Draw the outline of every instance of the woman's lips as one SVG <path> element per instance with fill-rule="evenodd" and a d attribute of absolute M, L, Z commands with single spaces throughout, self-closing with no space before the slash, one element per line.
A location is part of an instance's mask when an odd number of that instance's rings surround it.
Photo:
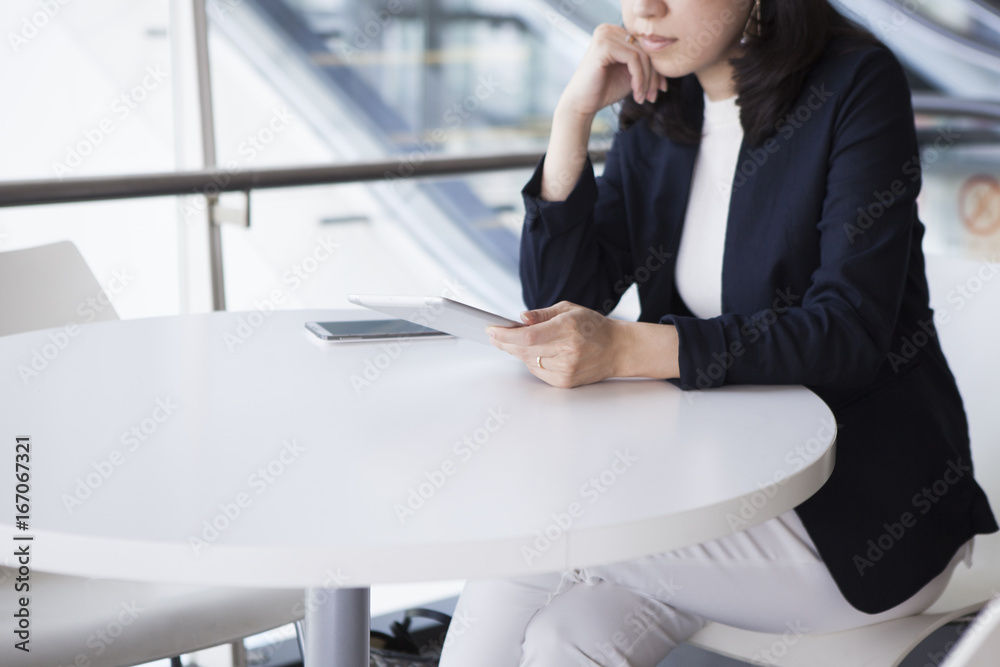
<path fill-rule="evenodd" d="M 655 35 L 639 35 L 638 39 L 643 50 L 647 52 L 657 52 L 665 49 L 677 41 L 675 38 L 668 38 Z"/>

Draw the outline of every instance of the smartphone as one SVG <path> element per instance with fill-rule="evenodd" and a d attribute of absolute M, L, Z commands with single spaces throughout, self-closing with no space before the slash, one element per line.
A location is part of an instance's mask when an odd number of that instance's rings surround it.
<path fill-rule="evenodd" d="M 384 320 L 366 320 L 327 322 L 307 322 L 305 325 L 308 330 L 322 340 L 334 342 L 356 342 L 394 340 L 414 338 L 448 338 L 452 335 L 400 319 L 386 319 Z"/>

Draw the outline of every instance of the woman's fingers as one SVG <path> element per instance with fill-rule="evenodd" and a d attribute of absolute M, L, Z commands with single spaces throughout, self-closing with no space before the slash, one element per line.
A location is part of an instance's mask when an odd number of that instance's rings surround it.
<path fill-rule="evenodd" d="M 631 43 L 627 41 L 628 34 L 626 32 L 626 40 L 623 45 L 627 50 L 627 65 L 633 77 L 633 96 L 636 102 L 641 104 L 647 101 L 655 101 L 657 92 L 660 87 L 659 79 L 663 77 L 655 70 L 649 57 L 636 43 Z"/>
<path fill-rule="evenodd" d="M 524 327 L 487 327 L 493 345 L 519 359 L 530 366 L 537 366 L 537 357 L 552 358 L 563 356 L 567 343 L 567 322 L 551 320 L 558 315 L 571 309 L 573 305 L 564 302 L 551 307 L 527 312 L 544 319 Z"/>
<path fill-rule="evenodd" d="M 577 356 L 577 352 L 586 344 L 586 339 L 596 333 L 597 325 L 581 317 L 581 313 L 588 313 L 592 312 L 569 303 L 564 302 L 551 307 L 528 312 L 524 315 L 550 319 L 541 319 L 537 322 L 524 327 L 487 327 L 492 342 L 496 347 L 530 364 L 536 362 L 537 357 L 566 360 Z M 565 370 L 565 362 L 557 370 Z M 565 313 L 565 317 L 557 317 Z"/>
<path fill-rule="evenodd" d="M 528 326 L 520 327 L 487 327 L 492 344 L 522 361 L 535 376 L 549 384 L 559 387 L 570 387 L 602 380 L 614 373 L 614 353 L 609 320 L 598 312 L 567 302 L 560 302 L 552 307 L 523 312 L 522 317 Z"/>
<path fill-rule="evenodd" d="M 622 28 L 625 33 L 625 44 L 637 57 L 643 71 L 643 76 L 641 88 L 636 93 L 635 99 L 637 103 L 641 104 L 646 101 L 654 102 L 656 98 L 657 92 L 661 87 L 660 79 L 663 77 L 655 70 L 649 57 L 641 48 L 638 43 L 629 33 Z"/>
<path fill-rule="evenodd" d="M 570 302 L 564 301 L 547 308 L 536 309 L 523 312 L 520 317 L 525 324 L 537 324 L 549 320 L 562 313 L 572 310 L 573 306 Z"/>
<path fill-rule="evenodd" d="M 630 75 L 633 98 L 637 103 L 642 104 L 647 87 L 648 69 L 642 58 L 633 46 L 622 44 L 620 48 L 615 48 L 611 55 L 621 62 L 626 65 Z"/>
<path fill-rule="evenodd" d="M 601 24 L 595 31 L 588 51 L 560 99 L 560 103 L 585 113 L 595 113 L 608 105 L 618 101 L 631 90 L 632 98 L 639 104 L 655 100 L 659 90 L 662 86 L 660 74 L 655 70 L 649 57 L 635 41 L 629 42 L 629 34 L 621 25 Z"/>
<path fill-rule="evenodd" d="M 629 73 L 633 98 L 636 102 L 641 104 L 646 97 L 653 71 L 651 63 L 645 53 L 635 44 L 628 42 L 629 34 L 621 26 L 613 26 L 605 24 L 600 31 L 595 33 L 603 43 L 606 52 L 605 61 L 606 66 L 621 64 L 625 65 Z"/>
<path fill-rule="evenodd" d="M 506 343 L 493 338 L 493 345 L 503 351 L 520 360 L 531 370 L 559 371 L 564 371 L 564 363 L 558 362 L 561 358 L 561 349 L 555 345 L 527 346 L 514 343 Z M 542 361 L 542 366 L 539 370 L 538 363 L 540 357 Z"/>
<path fill-rule="evenodd" d="M 650 102 L 655 102 L 659 93 L 663 88 L 663 76 L 654 70 L 654 75 L 646 100 Z"/>
<path fill-rule="evenodd" d="M 487 331 L 493 343 L 502 349 L 518 356 L 529 357 L 532 353 L 539 354 L 550 354 L 554 352 L 552 343 L 560 339 L 560 332 L 558 327 L 553 327 L 549 322 L 542 322 L 538 324 L 519 328 L 488 326 Z M 520 355 L 521 350 L 527 351 Z"/>

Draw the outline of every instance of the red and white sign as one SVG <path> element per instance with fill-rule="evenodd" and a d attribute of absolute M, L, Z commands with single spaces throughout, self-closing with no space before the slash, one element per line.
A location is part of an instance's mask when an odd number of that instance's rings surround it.
<path fill-rule="evenodd" d="M 977 175 L 968 179 L 962 187 L 959 194 L 959 212 L 964 225 L 973 234 L 977 236 L 988 236 L 1000 230 L 1000 181 L 992 175 Z"/>

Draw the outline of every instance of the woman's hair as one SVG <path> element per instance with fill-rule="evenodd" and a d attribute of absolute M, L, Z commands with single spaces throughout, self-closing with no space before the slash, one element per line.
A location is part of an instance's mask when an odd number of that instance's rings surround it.
<path fill-rule="evenodd" d="M 870 32 L 841 14 L 826 0 L 760 0 L 761 12 L 760 38 L 754 21 L 750 21 L 749 38 L 744 55 L 731 60 L 741 114 L 741 121 L 749 145 L 758 146 L 774 133 L 777 123 L 790 112 L 806 76 L 831 39 L 841 40 L 848 47 L 880 43 Z M 653 132 L 680 143 L 695 144 L 700 142 L 700 99 L 686 90 L 694 85 L 693 76 L 669 80 L 669 92 L 659 95 L 655 103 L 637 104 L 631 96 L 624 98 L 618 123 L 623 130 L 647 116 Z"/>

